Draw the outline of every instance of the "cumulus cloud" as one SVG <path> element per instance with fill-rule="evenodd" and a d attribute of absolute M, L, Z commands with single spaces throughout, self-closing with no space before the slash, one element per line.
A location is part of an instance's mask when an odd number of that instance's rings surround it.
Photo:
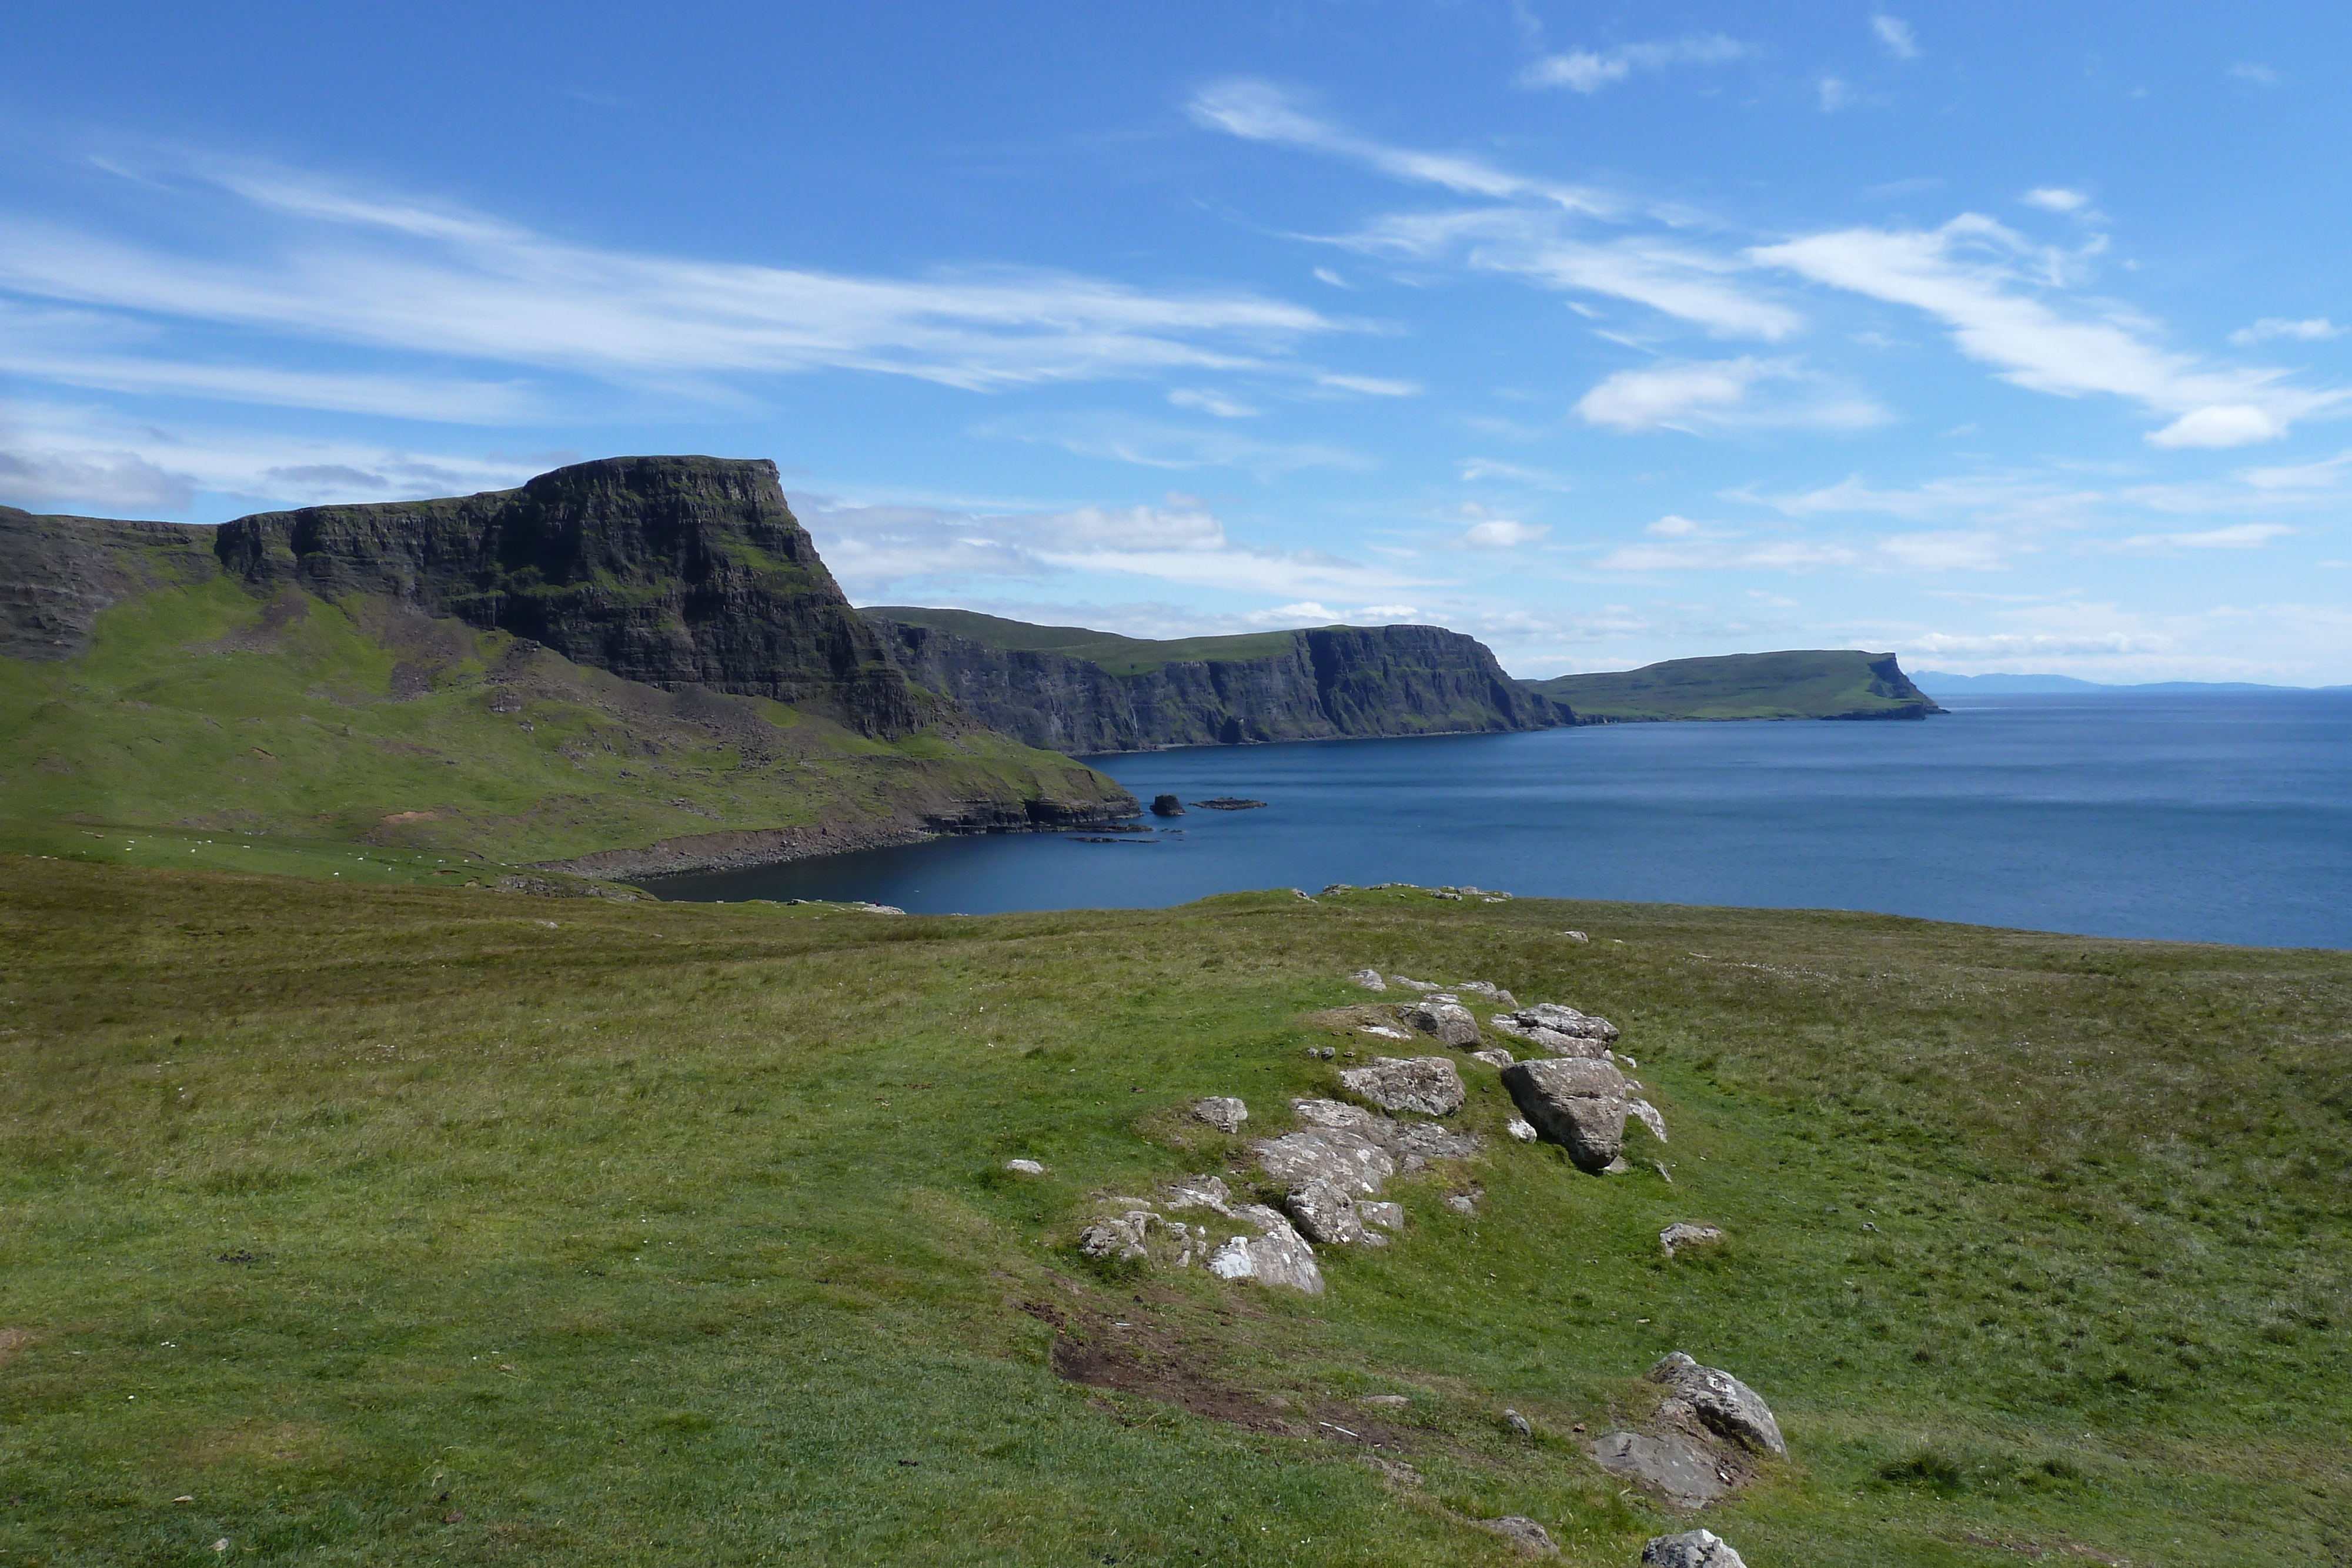
<path fill-rule="evenodd" d="M 2341 336 L 2343 329 L 2324 317 L 2298 319 L 2265 318 L 2231 333 L 2229 340 L 2233 344 L 2247 345 L 2271 340 L 2284 340 L 2311 341 L 2333 340 Z"/>
<path fill-rule="evenodd" d="M 1627 78 L 1636 71 L 1654 72 L 1678 65 L 1721 65 L 1753 54 L 1751 47 L 1720 33 L 1664 41 L 1633 43 L 1604 50 L 1578 49 L 1546 57 L 1531 64 L 1522 75 L 1522 84 L 1533 87 L 1564 87 L 1589 95 Z"/>
<path fill-rule="evenodd" d="M 1879 14 L 1871 18 L 1871 28 L 1881 46 L 1896 60 L 1908 61 L 1919 58 L 1922 52 L 1916 42 L 1915 34 L 1908 23 L 1888 15 Z"/>
<path fill-rule="evenodd" d="M 2175 417 L 2148 439 L 2159 445 L 2228 445 L 2269 439 L 2284 432 L 2293 420 L 2341 401 L 2344 393 L 2294 388 L 2275 371 L 2217 369 L 2149 343 L 2143 325 L 2126 317 L 2066 315 L 2028 291 L 2036 280 L 2025 269 L 2031 247 L 2004 226 L 1978 214 L 1965 214 L 1936 230 L 1900 231 L 1862 228 L 1819 234 L 1749 251 L 1750 257 L 1825 285 L 1916 308 L 1942 321 L 1963 354 L 1998 367 L 2003 379 L 2031 390 L 2067 396 L 2104 392 Z"/>
<path fill-rule="evenodd" d="M 1463 542 L 1475 549 L 1507 549 L 1539 541 L 1551 532 L 1549 525 L 1532 525 L 1516 520 L 1501 518 L 1486 518 L 1472 524 L 1462 535 Z"/>

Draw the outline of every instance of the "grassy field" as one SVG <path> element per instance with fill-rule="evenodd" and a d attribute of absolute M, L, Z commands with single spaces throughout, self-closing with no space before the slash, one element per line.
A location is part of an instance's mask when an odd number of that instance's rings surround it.
<path fill-rule="evenodd" d="M 1626 672 L 1574 674 L 1522 683 L 1531 690 L 1568 705 L 1584 722 L 1917 717 L 1938 709 L 1902 675 L 1893 655 L 1835 650 L 1798 651 L 1673 660 Z"/>
<path fill-rule="evenodd" d="M 105 612 L 88 652 L 54 664 L 0 657 L 0 850 L 254 871 L 429 879 L 451 865 L 550 860 L 726 830 L 898 824 L 975 799 L 1093 798 L 1113 788 L 1079 764 L 982 730 L 881 741 L 772 701 L 697 689 L 673 693 L 621 679 L 505 635 L 418 615 L 360 595 L 336 603 L 289 587 L 265 601 L 226 578 L 144 593 Z"/>
<path fill-rule="evenodd" d="M 2076 1561 L 2169 1565 L 2348 1560 L 2347 1240 L 2352 955 L 2094 941 L 1854 915 L 1558 903 L 1450 904 L 1404 893 L 1238 894 L 1169 911 L 927 918 L 800 907 L 638 904 L 0 858 L 0 1553 L 16 1564 L 760 1563 L 1501 1564 L 1521 1559 L 1470 1519 L 1532 1515 L 1577 1564 L 1630 1564 L 1666 1516 L 1588 1463 L 1574 1433 L 1644 1409 L 1643 1369 L 1674 1347 L 1737 1372 L 1777 1408 L 1791 1456 L 1705 1520 L 1759 1568 Z M 1254 1132 L 1281 1130 L 1288 1096 L 1334 1088 L 1309 1012 L 1363 998 L 1340 977 L 1361 963 L 1449 981 L 1479 977 L 1612 1017 L 1674 1137 L 1612 1179 L 1498 1137 L 1471 1167 L 1395 1182 L 1409 1224 L 1384 1253 L 1326 1251 L 1321 1299 L 1086 1263 L 1071 1246 L 1094 1196 L 1235 1163 L 1236 1147 L 1181 1113 L 1197 1095 L 1244 1095 Z M 1669 1264 L 1655 1234 L 1675 1218 L 1723 1224 L 1728 1246 Z M 1495 1077 L 1469 1064 L 1468 1125 L 1497 1131 L 1507 1107 Z M 1063 1381 L 1052 1368 L 1062 1358 L 1130 1370 L 1128 1391 Z M 1386 1474 L 1323 1419 L 1383 1441 L 1419 1478 Z M 1485 1190 L 1475 1218 L 1438 1201 L 1465 1182 Z M 1352 1401 L 1375 1392 L 1412 1400 L 1375 1418 Z M 1002 1172 L 1013 1155 L 1046 1162 L 1043 1182 Z"/>

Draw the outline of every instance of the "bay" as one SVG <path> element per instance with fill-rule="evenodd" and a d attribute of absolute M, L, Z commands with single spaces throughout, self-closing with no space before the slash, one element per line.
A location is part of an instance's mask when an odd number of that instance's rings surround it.
<path fill-rule="evenodd" d="M 1262 799 L 1265 809 L 1146 820 L 1150 843 L 1087 843 L 1051 833 L 972 837 L 648 883 L 664 899 L 866 899 L 923 913 L 1168 905 L 1236 889 L 1404 881 L 1571 898 L 1859 910 L 2079 934 L 2280 946 L 2352 946 L 2352 693 L 1983 696 L 1945 699 L 1952 713 L 1925 721 L 1622 725 L 1507 735 L 1195 748 L 1089 759 L 1137 794 Z"/>

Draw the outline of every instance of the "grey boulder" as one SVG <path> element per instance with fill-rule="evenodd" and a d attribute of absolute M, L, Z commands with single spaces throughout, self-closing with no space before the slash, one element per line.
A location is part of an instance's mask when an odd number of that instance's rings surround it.
<path fill-rule="evenodd" d="M 1707 1245 L 1720 1240 L 1725 1233 L 1717 1226 L 1692 1222 L 1675 1222 L 1660 1232 L 1660 1240 L 1666 1256 L 1671 1260 L 1683 1249 Z"/>
<path fill-rule="evenodd" d="M 1503 1071 L 1500 1078 L 1524 1116 L 1542 1139 L 1562 1145 L 1580 1169 L 1597 1175 L 1621 1157 L 1629 1096 L 1623 1076 L 1608 1061 L 1563 1058 L 1517 1062 Z"/>
<path fill-rule="evenodd" d="M 1364 989 L 1375 992 L 1383 992 L 1388 988 L 1385 981 L 1376 969 L 1363 968 L 1350 973 L 1349 977 L 1349 981 Z M 1326 889 L 1327 894 L 1337 890 L 1338 884 Z"/>
<path fill-rule="evenodd" d="M 1339 1128 L 1314 1127 L 1263 1141 L 1255 1145 L 1261 1167 L 1273 1178 L 1294 1187 L 1317 1180 L 1328 1181 L 1356 1196 L 1375 1197 L 1385 1180 L 1396 1173 L 1396 1160 L 1380 1143 L 1360 1133 Z"/>
<path fill-rule="evenodd" d="M 1323 1293 L 1324 1284 L 1310 1244 L 1295 1230 L 1286 1217 L 1263 1205 L 1248 1205 L 1235 1211 L 1239 1218 L 1257 1228 L 1258 1236 L 1234 1235 L 1212 1252 L 1206 1266 L 1219 1277 L 1229 1281 L 1254 1280 L 1265 1285 L 1291 1288 L 1314 1296 Z"/>
<path fill-rule="evenodd" d="M 1695 1511 L 1730 1491 L 1730 1482 L 1713 1457 L 1697 1444 L 1673 1433 L 1661 1437 L 1620 1429 L 1602 1436 L 1592 1457 L 1601 1469 L 1654 1489 L 1675 1507 Z"/>
<path fill-rule="evenodd" d="M 1475 1048 L 1482 1043 L 1475 1019 L 1469 1010 L 1455 1002 L 1426 998 L 1405 1010 L 1402 1016 L 1403 1021 L 1454 1047 Z"/>
<path fill-rule="evenodd" d="M 1335 1245 L 1360 1244 L 1367 1239 L 1361 1217 L 1353 1197 L 1339 1185 L 1318 1177 L 1289 1191 L 1285 1205 L 1292 1224 L 1312 1242 Z"/>
<path fill-rule="evenodd" d="M 1558 1548 L 1542 1526 L 1528 1517 L 1516 1515 L 1477 1521 L 1478 1527 L 1505 1537 L 1529 1555 L 1555 1555 Z"/>
<path fill-rule="evenodd" d="M 1726 1371 L 1704 1366 L 1682 1352 L 1666 1354 L 1646 1375 L 1649 1381 L 1667 1386 L 1674 1397 L 1683 1401 L 1704 1425 L 1726 1437 L 1783 1457 L 1788 1450 L 1771 1410 L 1753 1390 Z"/>
<path fill-rule="evenodd" d="M 1606 1043 L 1617 1039 L 1620 1031 L 1605 1019 L 1583 1014 L 1577 1009 L 1558 1004 L 1540 1003 L 1516 1011 L 1513 1017 L 1528 1027 L 1544 1027 L 1567 1036 L 1595 1039 Z"/>
<path fill-rule="evenodd" d="M 1404 1059 L 1380 1057 L 1370 1065 L 1341 1071 L 1340 1082 L 1352 1092 L 1390 1111 L 1407 1111 L 1433 1116 L 1448 1115 L 1460 1108 L 1466 1095 L 1463 1082 L 1452 1060 L 1433 1056 Z"/>
<path fill-rule="evenodd" d="M 1744 1561 L 1736 1551 L 1710 1531 L 1700 1530 L 1652 1539 L 1644 1546 L 1641 1562 L 1654 1568 L 1745 1568 Z"/>
<path fill-rule="evenodd" d="M 1236 1133 L 1248 1115 L 1245 1103 L 1238 1097 L 1219 1096 L 1202 1099 L 1194 1107 L 1194 1117 L 1227 1134 Z"/>

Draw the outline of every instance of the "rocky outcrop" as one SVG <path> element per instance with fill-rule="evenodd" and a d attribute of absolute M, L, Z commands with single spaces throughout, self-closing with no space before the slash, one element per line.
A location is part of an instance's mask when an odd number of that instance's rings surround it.
<path fill-rule="evenodd" d="M 1402 1021 L 1435 1037 L 1448 1045 L 1475 1049 L 1482 1041 L 1475 1017 L 1456 1001 L 1444 995 L 1433 995 L 1403 1011 L 1401 1016 Z"/>
<path fill-rule="evenodd" d="M 1707 1428 L 1757 1450 L 1785 1457 L 1787 1448 L 1773 1414 L 1759 1395 L 1731 1374 L 1702 1365 L 1682 1352 L 1674 1352 L 1664 1358 L 1645 1375 L 1649 1381 L 1665 1385 L 1673 1399 L 1683 1401 Z"/>
<path fill-rule="evenodd" d="M 1709 1531 L 1700 1530 L 1652 1539 L 1645 1543 L 1641 1562 L 1654 1568 L 1746 1568 L 1738 1552 Z"/>
<path fill-rule="evenodd" d="M 1622 1154 L 1624 1122 L 1629 1112 L 1630 1087 L 1613 1064 L 1601 1061 L 1567 1058 L 1517 1062 L 1502 1071 L 1502 1081 L 1524 1116 L 1544 1140 L 1562 1145 L 1579 1168 L 1596 1174 L 1606 1169 Z"/>
<path fill-rule="evenodd" d="M 1660 1231 L 1660 1243 L 1666 1257 L 1671 1260 L 1686 1249 L 1707 1246 L 1722 1240 L 1724 1233 L 1717 1226 L 1693 1222 L 1676 1221 Z"/>
<path fill-rule="evenodd" d="M 215 549 L 224 567 L 253 584 L 289 580 L 325 597 L 363 592 L 535 641 L 572 661 L 666 689 L 694 685 L 811 707 L 870 736 L 894 738 L 956 717 L 950 704 L 906 680 L 877 632 L 852 609 L 787 505 L 772 462 L 675 456 L 613 458 L 552 470 L 515 489 L 440 500 L 306 508 L 243 517 L 219 528 Z"/>
<path fill-rule="evenodd" d="M 1351 1092 L 1384 1109 L 1435 1116 L 1450 1115 L 1461 1107 L 1465 1097 L 1465 1086 L 1451 1059 L 1433 1056 L 1404 1059 L 1382 1057 L 1365 1066 L 1342 1070 L 1339 1075 L 1342 1084 Z"/>
<path fill-rule="evenodd" d="M 1167 747 L 1548 728 L 1574 721 L 1567 708 L 1527 690 L 1504 674 L 1488 649 L 1466 635 L 1428 626 L 1335 627 L 1168 645 L 1178 656 L 1153 658 L 1160 644 L 1118 639 L 1117 672 L 1087 656 L 1035 646 L 1005 646 L 901 617 L 927 612 L 877 608 L 865 612 L 912 679 L 1027 744 L 1075 755 L 1136 751 Z M 956 622 L 1009 643 L 1024 632 L 1056 631 L 961 616 Z M 1230 653 L 1201 643 L 1234 644 Z"/>
<path fill-rule="evenodd" d="M 153 589 L 198 582 L 217 575 L 209 529 L 180 525 L 33 514 L 0 506 L 0 656 L 47 662 L 74 657 L 89 649 L 99 614 L 120 601 Z"/>
<path fill-rule="evenodd" d="M 1218 1277 L 1230 1281 L 1253 1280 L 1266 1285 L 1294 1289 L 1313 1296 L 1323 1293 L 1324 1282 L 1311 1246 L 1279 1212 L 1261 1205 L 1245 1205 L 1234 1212 L 1258 1230 L 1257 1236 L 1234 1235 L 1211 1253 L 1206 1267 Z"/>
<path fill-rule="evenodd" d="M 1195 1118 L 1229 1134 L 1236 1133 L 1248 1117 L 1246 1103 L 1237 1096 L 1213 1096 L 1202 1100 L 1194 1106 Z"/>
<path fill-rule="evenodd" d="M 1626 1429 L 1606 1433 L 1594 1447 L 1593 1458 L 1601 1469 L 1654 1490 L 1675 1507 L 1695 1511 L 1729 1493 L 1734 1489 L 1729 1474 L 1702 1444 L 1673 1431 L 1659 1437 Z"/>

